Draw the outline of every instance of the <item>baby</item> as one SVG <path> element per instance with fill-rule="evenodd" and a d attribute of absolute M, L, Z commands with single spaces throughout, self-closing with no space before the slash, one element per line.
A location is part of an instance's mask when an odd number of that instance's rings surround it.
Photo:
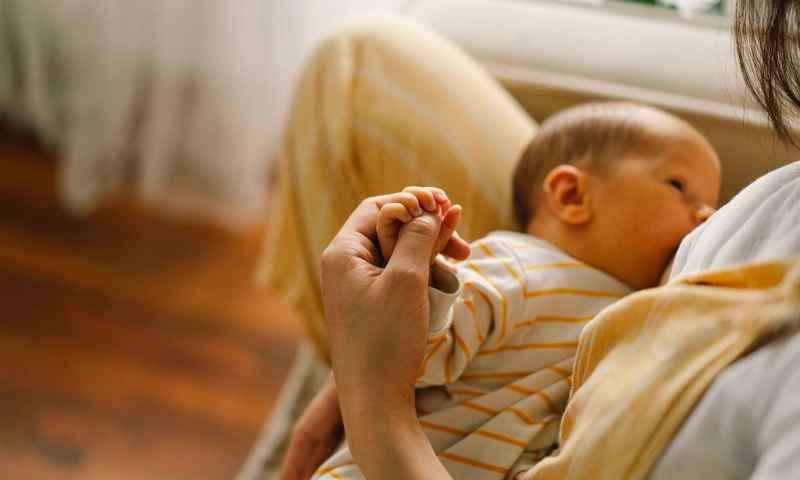
<path fill-rule="evenodd" d="M 458 274 L 431 262 L 429 342 L 417 383 L 418 420 L 440 459 L 454 479 L 513 478 L 555 450 L 560 418 L 568 399 L 574 358 L 582 328 L 604 307 L 635 290 L 657 286 L 683 237 L 714 213 L 720 184 L 720 165 L 716 154 L 706 140 L 686 122 L 655 108 L 620 102 L 591 103 L 565 110 L 544 122 L 518 165 L 513 181 L 515 214 L 525 233 L 498 231 L 472 243 L 470 257 L 458 265 Z M 461 208 L 450 204 L 439 189 L 411 187 L 396 195 L 381 209 L 378 221 L 378 239 L 385 262 L 389 261 L 401 226 L 423 213 L 420 206 L 435 201 L 441 206 L 442 229 L 431 259 L 446 246 L 459 220 Z M 316 472 L 315 478 L 363 478 L 346 448 L 333 456 Z"/>

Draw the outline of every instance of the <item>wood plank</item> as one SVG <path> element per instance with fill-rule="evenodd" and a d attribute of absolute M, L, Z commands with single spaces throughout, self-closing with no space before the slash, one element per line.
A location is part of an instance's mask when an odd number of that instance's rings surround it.
<path fill-rule="evenodd" d="M 57 201 L 55 160 L 32 142 L 0 135 L 0 479 L 229 479 L 237 471 L 264 421 L 290 365 L 301 329 L 297 313 L 272 293 L 253 287 L 251 278 L 264 230 L 237 236 L 207 227 L 160 218 L 122 197 L 86 219 L 67 216 Z"/>

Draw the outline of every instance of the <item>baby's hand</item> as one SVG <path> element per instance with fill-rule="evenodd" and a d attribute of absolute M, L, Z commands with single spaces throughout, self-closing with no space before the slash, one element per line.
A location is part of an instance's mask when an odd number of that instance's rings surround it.
<path fill-rule="evenodd" d="M 463 261 L 469 254 L 469 245 L 454 232 L 459 223 L 461 214 L 461 207 L 457 205 L 452 206 L 442 190 L 432 187 L 407 187 L 400 193 L 392 195 L 387 203 L 380 210 L 377 225 L 377 232 L 380 249 L 385 263 L 389 261 L 396 245 L 399 232 L 402 225 L 421 215 L 423 210 L 440 215 L 442 220 L 439 236 L 431 253 L 431 266 L 439 252 Z"/>

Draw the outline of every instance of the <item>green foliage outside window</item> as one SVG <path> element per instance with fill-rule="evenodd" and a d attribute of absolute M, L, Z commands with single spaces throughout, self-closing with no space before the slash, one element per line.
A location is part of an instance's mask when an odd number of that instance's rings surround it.
<path fill-rule="evenodd" d="M 624 2 L 646 4 L 668 9 L 677 10 L 684 7 L 689 9 L 694 13 L 700 13 L 722 15 L 724 11 L 725 0 L 617 0 Z"/>

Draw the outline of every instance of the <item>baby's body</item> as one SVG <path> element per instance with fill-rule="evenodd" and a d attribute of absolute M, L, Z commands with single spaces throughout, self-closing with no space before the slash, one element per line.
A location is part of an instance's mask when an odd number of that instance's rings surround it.
<path fill-rule="evenodd" d="M 585 323 L 609 304 L 633 291 L 628 285 L 564 253 L 546 241 L 517 232 L 495 232 L 472 244 L 472 253 L 466 261 L 458 264 L 458 276 L 439 266 L 433 266 L 434 287 L 429 288 L 431 311 L 428 347 L 417 385 L 417 405 L 420 422 L 434 449 L 453 478 L 503 478 L 528 469 L 552 450 L 557 437 L 558 423 L 569 393 L 572 365 L 580 333 Z M 346 448 L 332 457 L 318 472 L 337 475 L 326 477 L 352 479 L 363 478 Z"/>
<path fill-rule="evenodd" d="M 686 124 L 658 110 L 633 105 L 612 103 L 577 107 L 545 123 L 520 164 L 515 181 L 515 208 L 526 233 L 496 232 L 473 243 L 470 258 L 459 264 L 457 274 L 433 262 L 429 295 L 431 314 L 427 352 L 418 380 L 417 406 L 422 427 L 443 464 L 454 478 L 512 478 L 531 467 L 556 447 L 559 420 L 567 401 L 574 357 L 583 326 L 606 306 L 638 288 L 655 286 L 682 238 L 713 211 L 719 186 L 719 161 L 704 139 Z M 442 232 L 431 257 L 460 240 L 452 235 L 461 213 L 433 189 L 410 188 L 392 197 L 382 209 L 377 228 L 383 258 L 389 262 L 401 226 L 420 214 L 419 205 L 436 198 L 442 208 Z M 329 459 L 314 476 L 351 479 L 364 478 L 346 448 Z M 570 142 L 585 143 L 587 151 L 567 152 Z M 624 140 L 637 146 L 626 150 L 613 143 Z M 611 151 L 616 158 L 599 158 Z"/>

